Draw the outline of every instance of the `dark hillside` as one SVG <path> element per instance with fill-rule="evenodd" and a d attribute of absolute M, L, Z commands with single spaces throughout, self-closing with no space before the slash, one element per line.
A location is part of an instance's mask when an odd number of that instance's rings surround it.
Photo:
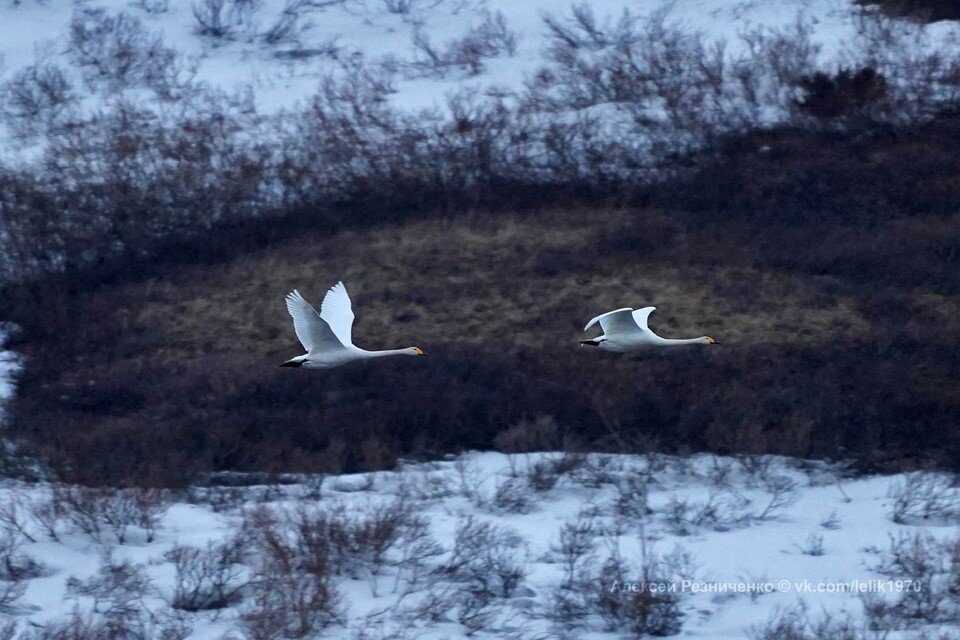
<path fill-rule="evenodd" d="M 9 430 L 29 450 L 41 452 L 64 477 L 89 482 L 181 483 L 213 469 L 285 471 L 390 467 L 398 456 L 429 455 L 471 447 L 702 450 L 856 458 L 865 467 L 912 467 L 923 461 L 960 468 L 960 144 L 960 120 L 943 118 L 911 132 L 862 134 L 771 132 L 734 139 L 696 162 L 690 171 L 642 196 L 642 205 L 617 207 L 552 206 L 533 211 L 478 211 L 331 233 L 316 230 L 208 264 L 180 264 L 156 277 L 69 294 L 52 292 L 48 330 L 25 335 L 16 347 L 28 357 Z M 279 362 L 300 352 L 281 299 L 296 286 L 313 302 L 338 278 L 348 283 L 357 315 L 355 340 L 367 348 L 421 345 L 429 358 L 399 359 L 323 372 L 279 369 Z M 607 309 L 650 304 L 659 306 L 650 326 L 665 335 L 717 337 L 719 346 L 634 357 L 609 357 L 577 346 L 585 320 Z"/>

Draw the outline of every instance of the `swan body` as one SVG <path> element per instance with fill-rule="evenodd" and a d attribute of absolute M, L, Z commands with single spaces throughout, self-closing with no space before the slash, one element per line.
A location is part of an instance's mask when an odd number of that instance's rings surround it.
<path fill-rule="evenodd" d="M 596 346 L 603 350 L 621 353 L 631 352 L 653 347 L 660 347 L 690 344 L 717 344 L 716 340 L 708 336 L 688 339 L 670 339 L 657 336 L 648 326 L 648 318 L 655 308 L 651 306 L 635 310 L 631 308 L 622 308 L 602 314 L 590 320 L 584 328 L 586 332 L 598 322 L 603 332 L 600 336 L 589 340 L 581 341 L 581 346 Z"/>
<path fill-rule="evenodd" d="M 399 349 L 371 351 L 356 347 L 352 342 L 352 326 L 354 319 L 351 301 L 343 283 L 339 282 L 328 290 L 322 302 L 319 314 L 296 289 L 285 297 L 286 307 L 293 320 L 296 335 L 307 353 L 284 362 L 279 366 L 325 369 L 336 367 L 353 361 L 400 355 L 421 356 L 425 354 L 418 346 Z"/>

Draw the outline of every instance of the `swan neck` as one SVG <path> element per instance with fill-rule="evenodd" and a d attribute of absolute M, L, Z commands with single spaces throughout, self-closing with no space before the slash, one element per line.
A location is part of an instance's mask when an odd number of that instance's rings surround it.
<path fill-rule="evenodd" d="M 413 355 L 409 349 L 392 349 L 388 350 L 361 350 L 365 358 L 371 358 L 386 357 L 402 355 Z"/>
<path fill-rule="evenodd" d="M 699 338 L 681 339 L 668 339 L 660 338 L 661 344 L 668 345 L 697 344 L 706 343 L 706 340 L 703 338 L 697 337 Z"/>

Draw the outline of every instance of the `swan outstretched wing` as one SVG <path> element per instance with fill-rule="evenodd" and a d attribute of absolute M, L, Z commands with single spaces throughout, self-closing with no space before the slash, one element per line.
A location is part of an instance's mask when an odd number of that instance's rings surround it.
<path fill-rule="evenodd" d="M 319 316 L 325 321 L 342 344 L 347 345 L 352 345 L 352 327 L 355 317 L 352 311 L 352 304 L 344 284 L 340 281 L 330 288 L 323 299 Z"/>
<path fill-rule="evenodd" d="M 632 315 L 633 308 L 622 308 L 602 314 L 590 320 L 583 330 L 586 331 L 599 322 L 604 334 L 611 334 L 635 332 L 640 330 Z"/>
<path fill-rule="evenodd" d="M 649 306 L 633 311 L 632 314 L 633 319 L 640 328 L 645 331 L 650 331 L 648 324 L 648 320 L 650 315 L 657 307 Z"/>
<path fill-rule="evenodd" d="M 302 296 L 297 289 L 285 296 L 286 304 L 289 313 L 293 319 L 295 331 L 298 338 L 307 352 L 312 353 L 327 347 L 343 347 L 341 340 L 337 337 L 328 324 Z"/>

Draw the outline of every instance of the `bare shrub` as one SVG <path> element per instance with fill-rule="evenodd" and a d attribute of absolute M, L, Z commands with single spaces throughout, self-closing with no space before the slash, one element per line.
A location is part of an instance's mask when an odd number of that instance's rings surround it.
<path fill-rule="evenodd" d="M 802 545 L 795 545 L 804 555 L 815 556 L 822 556 L 825 552 L 823 542 L 823 535 L 811 533 L 807 537 L 805 541 Z"/>
<path fill-rule="evenodd" d="M 381 0 L 383 6 L 386 11 L 391 14 L 405 16 L 409 16 L 415 12 L 434 8 L 442 4 L 446 0 Z"/>
<path fill-rule="evenodd" d="M 652 589 L 648 589 L 632 593 L 625 603 L 614 604 L 614 598 L 604 598 L 600 608 L 602 616 L 606 619 L 608 628 L 624 628 L 634 634 L 658 637 L 676 635 L 681 628 L 683 615 L 679 608 L 679 599 L 676 594 Z M 608 560 L 602 571 L 603 577 L 622 576 L 619 566 Z M 657 582 L 644 582 L 648 584 L 657 584 Z"/>
<path fill-rule="evenodd" d="M 192 629 L 182 617 L 161 612 L 155 613 L 142 608 L 123 616 L 105 617 L 75 610 L 63 621 L 52 622 L 38 629 L 31 630 L 16 636 L 16 640 L 103 640 L 108 638 L 112 640 L 185 640 L 190 636 Z"/>
<path fill-rule="evenodd" d="M 514 474 L 510 474 L 496 485 L 490 504 L 493 509 L 508 513 L 527 513 L 533 509 L 535 503 L 531 499 L 531 488 L 525 476 Z"/>
<path fill-rule="evenodd" d="M 873 550 L 878 556 L 873 569 L 895 581 L 901 581 L 902 589 L 897 589 L 891 600 L 880 597 L 868 597 L 864 599 L 865 609 L 875 628 L 899 629 L 912 627 L 918 620 L 927 623 L 950 623 L 960 620 L 960 608 L 955 595 L 960 587 L 960 538 L 951 538 L 941 541 L 922 531 L 903 533 L 889 537 L 889 546 L 884 550 Z"/>
<path fill-rule="evenodd" d="M 834 531 L 840 529 L 840 520 L 838 515 L 835 511 L 831 511 L 831 513 L 824 517 L 820 522 L 820 526 L 827 530 Z"/>
<path fill-rule="evenodd" d="M 175 51 L 165 45 L 158 34 L 149 33 L 138 18 L 124 12 L 110 13 L 103 9 L 83 9 L 75 12 L 70 22 L 70 48 L 84 72 L 84 79 L 92 88 L 102 84 L 115 91 L 134 86 L 144 86 L 154 89 L 159 98 L 166 99 L 177 99 L 188 79 L 184 74 L 189 74 Z"/>
<path fill-rule="evenodd" d="M 767 500 L 759 512 L 753 516 L 758 520 L 768 520 L 778 517 L 782 511 L 797 500 L 796 482 L 787 476 L 777 475 L 766 475 L 762 480 L 762 486 L 768 495 Z"/>
<path fill-rule="evenodd" d="M 924 522 L 950 522 L 960 518 L 960 488 L 951 475 L 929 472 L 913 472 L 906 475 L 901 479 L 891 484 L 887 494 L 891 501 L 890 516 L 893 522 L 900 524 L 914 524 Z"/>
<path fill-rule="evenodd" d="M 96 575 L 83 580 L 71 576 L 66 583 L 68 595 L 90 597 L 93 601 L 93 611 L 111 618 L 126 617 L 134 614 L 142 606 L 144 597 L 152 593 L 153 589 L 150 579 L 142 566 L 125 560 L 116 560 L 108 553 L 102 558 Z"/>
<path fill-rule="evenodd" d="M 710 490 L 706 500 L 699 502 L 673 496 L 662 511 L 662 518 L 676 535 L 689 535 L 701 528 L 707 528 L 719 531 L 724 531 L 734 527 L 748 524 L 755 517 L 748 509 L 749 502 L 742 496 L 729 491 Z"/>
<path fill-rule="evenodd" d="M 577 519 L 566 521 L 560 529 L 558 542 L 551 546 L 551 552 L 558 556 L 564 570 L 564 578 L 560 588 L 572 589 L 578 579 L 594 559 L 594 552 L 598 533 L 592 520 Z"/>
<path fill-rule="evenodd" d="M 245 571 L 240 565 L 242 556 L 237 540 L 222 542 L 209 542 L 205 548 L 177 545 L 166 554 L 166 558 L 175 566 L 174 590 L 169 604 L 172 608 L 188 611 L 195 611 L 224 608 L 233 604 L 238 600 L 246 582 L 243 578 Z"/>
<path fill-rule="evenodd" d="M 229 0 L 196 0 L 192 6 L 192 11 L 195 21 L 195 30 L 200 35 L 216 39 L 227 38 L 232 35 L 233 29 L 227 18 L 225 11 Z"/>
<path fill-rule="evenodd" d="M 170 0 L 136 0 L 135 5 L 148 13 L 156 15 L 166 13 L 169 9 Z"/>
<path fill-rule="evenodd" d="M 302 15 L 303 0 L 285 0 L 285 4 L 279 15 L 272 25 L 266 29 L 262 35 L 264 42 L 270 45 L 275 45 L 291 41 L 296 42 L 300 26 L 300 22 Z"/>
<path fill-rule="evenodd" d="M 752 627 L 748 631 L 748 635 L 751 640 L 837 640 L 881 640 L 886 636 L 886 632 L 870 629 L 868 625 L 855 619 L 849 614 L 833 615 L 826 612 L 820 619 L 811 619 L 805 607 L 801 606 L 777 612 L 765 625 Z"/>
<path fill-rule="evenodd" d="M 522 539 L 511 530 L 468 516 L 458 523 L 453 546 L 447 558 L 434 569 L 434 585 L 417 609 L 419 615 L 425 615 L 435 620 L 453 619 L 467 628 L 469 633 L 495 628 L 495 620 L 502 600 L 511 597 L 520 585 L 525 575 L 525 552 Z"/>
<path fill-rule="evenodd" d="M 29 532 L 30 524 L 28 516 L 29 511 L 23 507 L 24 496 L 11 493 L 8 500 L 0 504 L 0 530 L 12 535 L 16 535 L 31 542 L 36 542 L 35 537 Z"/>
<path fill-rule="evenodd" d="M 513 56 L 516 51 L 516 35 L 508 29 L 504 15 L 499 10 L 496 14 L 486 13 L 482 22 L 477 26 L 470 29 L 466 35 L 461 38 L 446 43 L 443 48 L 438 48 L 430 42 L 429 36 L 421 29 L 415 31 L 413 41 L 414 48 L 418 56 L 409 66 L 408 74 L 412 77 L 426 76 L 440 78 L 446 78 L 451 71 L 460 71 L 474 77 L 484 71 L 483 60 L 504 55 Z"/>
<path fill-rule="evenodd" d="M 565 583 L 555 593 L 548 616 L 557 623 L 566 626 L 590 627 L 590 614 L 598 615 L 604 631 L 629 632 L 638 636 L 664 636 L 678 633 L 682 625 L 682 615 L 678 593 L 667 588 L 673 581 L 693 578 L 693 566 L 690 557 L 679 549 L 663 557 L 644 549 L 640 568 L 633 568 L 621 555 L 617 544 L 613 543 L 611 550 L 599 567 L 594 567 L 592 562 L 583 566 L 572 583 Z"/>
<path fill-rule="evenodd" d="M 326 537 L 327 531 L 303 509 L 290 518 L 280 522 L 270 511 L 263 510 L 247 515 L 247 523 L 254 527 L 260 553 L 260 562 L 251 580 L 252 604 L 241 614 L 245 636 L 254 640 L 265 640 L 282 637 L 304 637 L 316 633 L 340 619 L 339 597 L 331 579 L 331 549 Z"/>
<path fill-rule="evenodd" d="M 649 487 L 647 477 L 638 473 L 632 473 L 628 472 L 617 480 L 616 485 L 617 494 L 614 505 L 614 512 L 620 517 L 632 520 L 641 520 L 653 513 L 648 504 Z"/>
<path fill-rule="evenodd" d="M 830 120 L 864 118 L 870 118 L 872 109 L 883 99 L 887 90 L 886 79 L 869 66 L 855 71 L 843 69 L 831 76 L 822 72 L 800 78 L 797 84 L 803 92 L 802 96 L 795 101 L 798 109 L 820 120 Z"/>
<path fill-rule="evenodd" d="M 0 530 L 0 611 L 5 611 L 11 608 L 26 590 L 26 579 L 39 575 L 40 567 L 32 558 L 20 552 L 21 540 L 18 535 L 5 530 Z"/>
<path fill-rule="evenodd" d="M 53 63 L 43 63 L 26 67 L 13 75 L 0 89 L 0 95 L 4 95 L 0 108 L 5 120 L 25 135 L 32 135 L 38 133 L 41 127 L 55 126 L 60 116 L 78 101 L 69 81 L 59 66 Z"/>
<path fill-rule="evenodd" d="M 163 492 L 155 489 L 97 489 L 75 486 L 54 488 L 54 499 L 59 504 L 65 518 L 78 530 L 96 542 L 106 542 L 105 535 L 109 533 L 118 544 L 127 544 L 130 527 L 139 527 L 143 532 L 147 543 L 154 541 L 160 518 L 168 507 Z"/>
<path fill-rule="evenodd" d="M 560 447 L 561 441 L 560 427 L 552 416 L 540 416 L 531 421 L 524 420 L 515 425 L 500 432 L 494 437 L 494 443 L 497 449 L 505 453 L 517 453 L 554 450 Z"/>

